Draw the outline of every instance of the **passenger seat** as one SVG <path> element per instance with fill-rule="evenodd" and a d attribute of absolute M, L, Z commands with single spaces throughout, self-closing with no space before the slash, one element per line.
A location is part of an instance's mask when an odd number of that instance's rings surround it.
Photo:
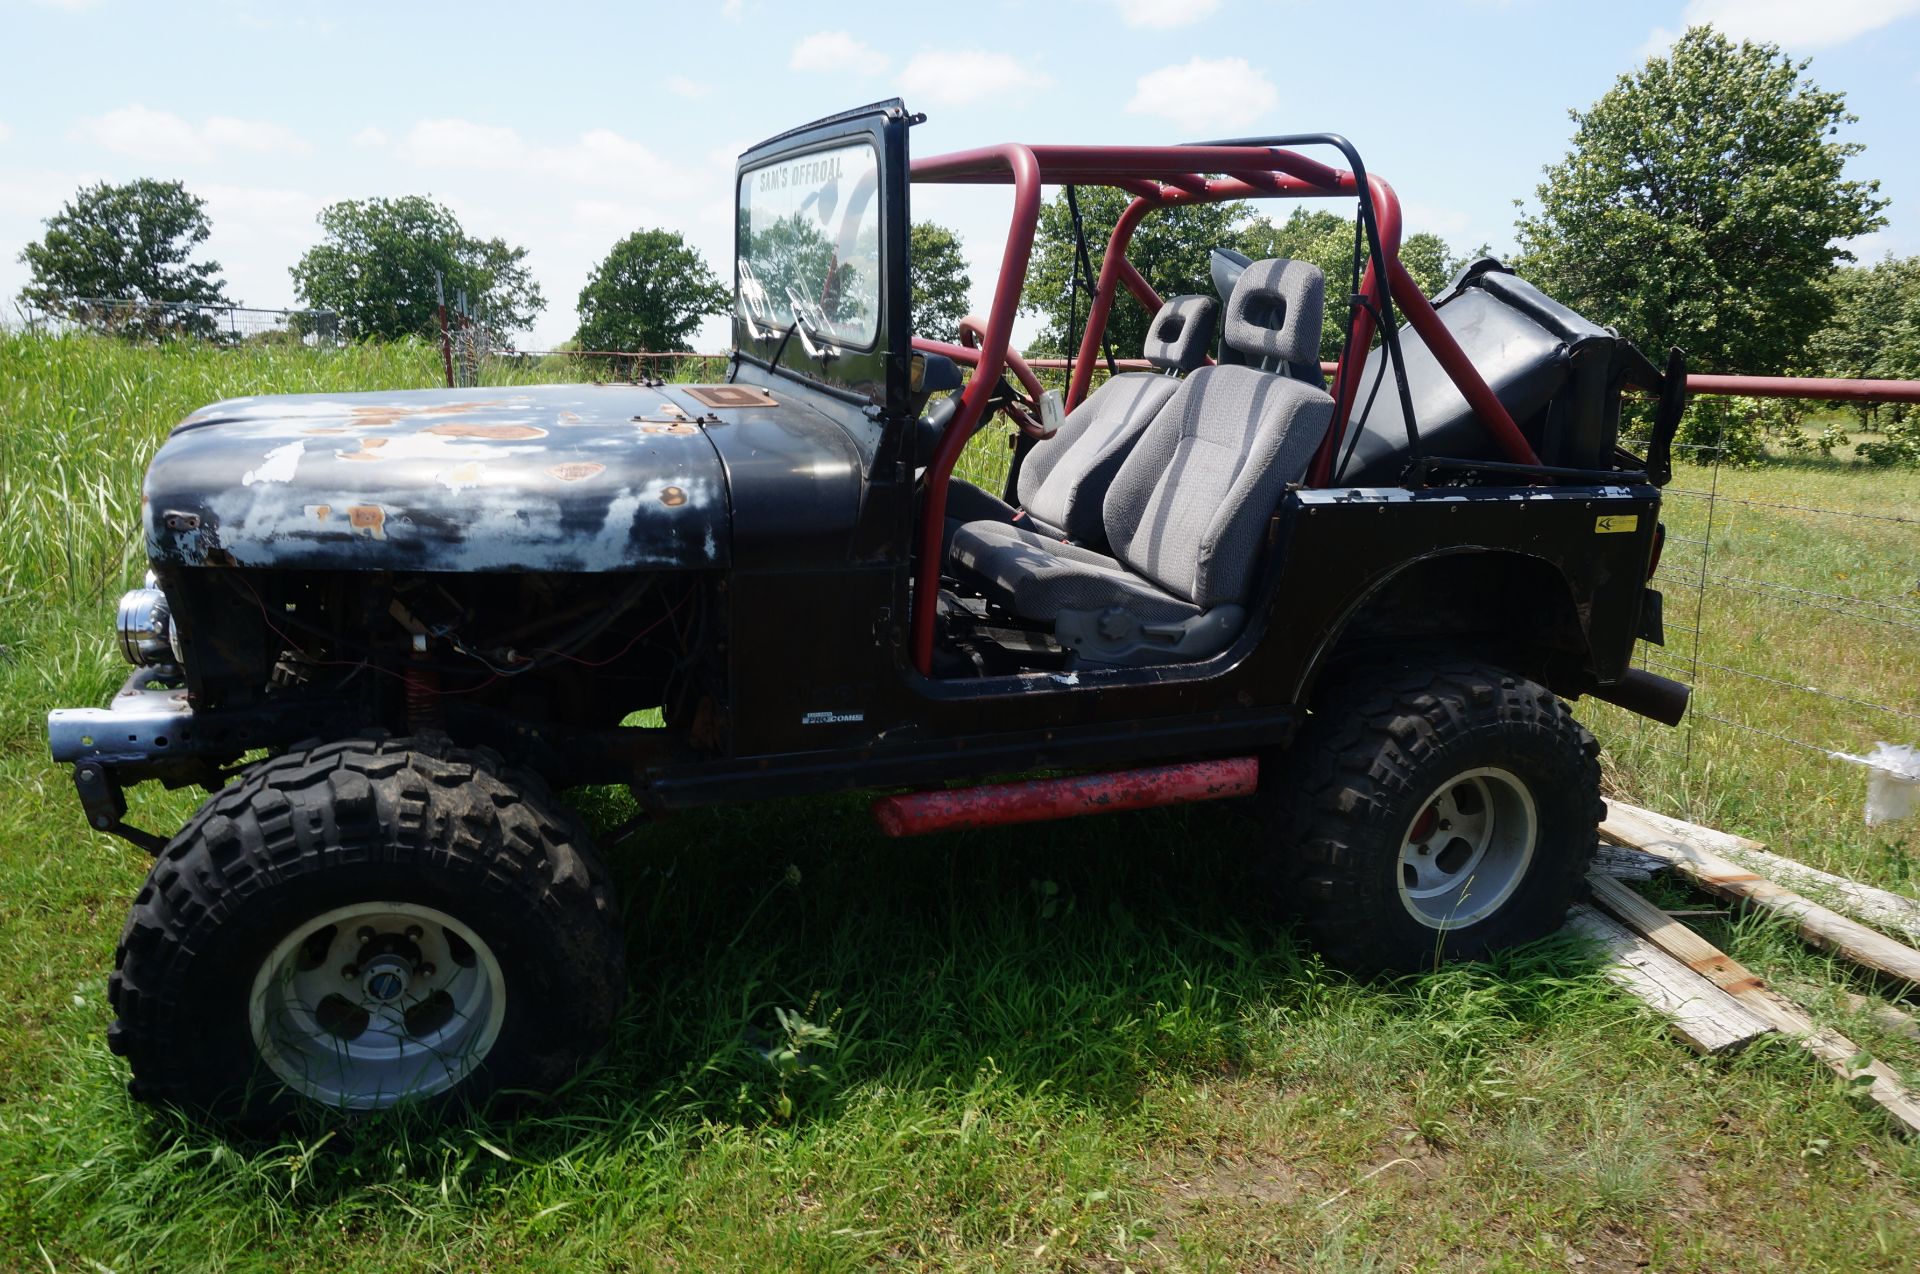
<path fill-rule="evenodd" d="M 1201 659 L 1223 650 L 1245 625 L 1254 569 L 1267 524 L 1287 484 L 1299 480 L 1331 421 L 1334 403 L 1327 393 L 1298 380 L 1245 364 L 1203 366 L 1181 381 L 1120 465 L 1101 505 L 1101 533 L 1112 555 L 1002 521 L 969 521 L 952 536 L 952 560 L 991 599 L 1023 619 L 1052 624 L 1057 640 L 1087 663 L 1125 665 Z M 1225 316 L 1225 341 L 1252 361 L 1307 362 L 1318 356 L 1325 277 L 1311 263 L 1272 259 L 1248 265 L 1232 292 Z"/>

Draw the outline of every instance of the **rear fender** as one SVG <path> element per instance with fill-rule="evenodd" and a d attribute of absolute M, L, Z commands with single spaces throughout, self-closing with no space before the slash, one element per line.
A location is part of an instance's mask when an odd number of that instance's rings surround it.
<path fill-rule="evenodd" d="M 1590 683 L 1591 648 L 1571 583 L 1557 566 L 1541 557 L 1510 550 L 1465 548 L 1446 550 L 1411 559 L 1375 579 L 1356 599 L 1316 652 L 1297 690 L 1297 702 L 1308 702 L 1326 668 L 1374 653 L 1418 647 L 1439 647 L 1483 653 L 1572 697 Z"/>

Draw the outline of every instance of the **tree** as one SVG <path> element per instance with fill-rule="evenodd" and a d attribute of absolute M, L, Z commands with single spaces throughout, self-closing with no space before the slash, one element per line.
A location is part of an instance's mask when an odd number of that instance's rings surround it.
<path fill-rule="evenodd" d="M 48 221 L 41 241 L 28 244 L 18 258 L 30 268 L 32 278 L 19 295 L 27 304 L 46 309 L 67 310 L 82 297 L 151 303 L 227 304 L 219 263 L 190 260 L 212 229 L 201 199 L 187 191 L 182 182 L 143 179 L 123 184 L 102 183 L 84 187 Z"/>
<path fill-rule="evenodd" d="M 1832 310 L 1827 324 L 1811 338 L 1803 357 L 1796 360 L 1792 370 L 1814 375 L 1854 378 L 1906 379 L 1920 374 L 1912 344 L 1920 318 L 1920 257 L 1895 258 L 1888 256 L 1870 266 L 1841 266 L 1821 282 Z"/>
<path fill-rule="evenodd" d="M 448 299 L 463 291 L 489 328 L 502 333 L 527 328 L 546 301 L 524 264 L 527 249 L 509 246 L 499 238 L 481 240 L 468 235 L 450 210 L 422 196 L 341 201 L 324 208 L 317 217 L 325 233 L 323 242 L 308 250 L 290 271 L 298 294 L 306 304 L 339 312 L 347 335 L 356 339 L 430 336 L 437 331 L 436 274 L 443 278 Z"/>
<path fill-rule="evenodd" d="M 912 301 L 912 332 L 919 336 L 950 342 L 957 338 L 958 322 L 969 313 L 971 281 L 963 256 L 961 240 L 955 231 L 934 223 L 913 223 L 909 233 L 909 278 Z"/>
<path fill-rule="evenodd" d="M 1215 246 L 1235 246 L 1247 208 L 1240 202 L 1181 205 L 1149 212 L 1134 234 L 1126 255 L 1163 298 L 1186 293 L 1212 293 L 1208 254 Z M 1043 204 L 1021 305 L 1022 312 L 1042 314 L 1046 324 L 1030 348 L 1035 352 L 1062 352 L 1067 342 L 1071 306 L 1075 339 L 1085 325 L 1091 293 L 1083 278 L 1075 298 L 1071 284 L 1076 241 L 1065 191 Z M 1110 232 L 1133 196 L 1111 187 L 1080 187 L 1078 200 L 1090 263 L 1097 279 Z M 1139 357 L 1151 317 L 1121 289 L 1107 324 L 1107 338 L 1116 357 Z"/>
<path fill-rule="evenodd" d="M 1693 27 L 1670 50 L 1617 83 L 1588 110 L 1570 112 L 1576 126 L 1571 150 L 1536 190 L 1540 210 L 1517 220 L 1525 270 L 1549 293 L 1598 322 L 1615 325 L 1656 356 L 1672 344 L 1685 348 L 1698 370 L 1773 374 L 1789 367 L 1829 316 L 1834 300 L 1822 283 L 1836 262 L 1853 258 L 1838 244 L 1884 224 L 1877 182 L 1848 180 L 1842 170 L 1861 145 L 1834 140 L 1841 125 L 1854 122 L 1840 93 L 1822 90 L 1772 44 L 1730 41 L 1707 27 Z"/>
<path fill-rule="evenodd" d="M 700 254 L 675 231 L 652 229 L 634 232 L 618 242 L 590 275 L 578 298 L 579 327 L 576 339 L 581 350 L 668 351 L 688 349 L 688 339 L 704 317 L 725 313 L 731 297 Z"/>

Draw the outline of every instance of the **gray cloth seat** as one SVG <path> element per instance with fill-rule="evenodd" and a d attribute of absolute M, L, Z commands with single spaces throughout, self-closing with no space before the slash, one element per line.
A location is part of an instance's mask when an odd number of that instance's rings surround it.
<path fill-rule="evenodd" d="M 1201 367 L 1180 383 L 1120 464 L 1101 504 L 1104 553 L 989 520 L 966 523 L 952 535 L 952 555 L 962 572 L 996 602 L 1024 619 L 1052 624 L 1060 642 L 1088 662 L 1120 664 L 1203 657 L 1224 648 L 1242 626 L 1265 526 L 1287 484 L 1299 479 L 1332 418 L 1333 402 L 1323 390 L 1246 364 Z M 1319 339 L 1323 282 L 1317 267 L 1272 259 L 1246 267 L 1228 309 L 1227 341 L 1244 354 L 1284 361 L 1313 356 Z"/>
<path fill-rule="evenodd" d="M 1021 504 L 1018 510 L 978 489 L 963 490 L 957 481 L 948 495 L 950 521 L 994 519 L 1038 529 L 1042 533 L 1097 546 L 1105 543 L 1101 506 L 1108 487 L 1143 429 L 1172 396 L 1180 381 L 1166 373 L 1189 372 L 1205 363 L 1219 305 L 1209 296 L 1177 296 L 1163 304 L 1150 325 L 1142 353 L 1160 372 L 1128 372 L 1110 377 L 1069 414 L 1053 437 L 1036 443 L 1023 460 L 1015 490 Z"/>

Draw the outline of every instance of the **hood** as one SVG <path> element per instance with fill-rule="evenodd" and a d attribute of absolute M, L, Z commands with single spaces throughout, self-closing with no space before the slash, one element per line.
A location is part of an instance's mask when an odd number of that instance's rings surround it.
<path fill-rule="evenodd" d="M 765 391 L 743 386 L 558 385 L 554 386 L 271 396 L 228 400 L 197 411 L 175 429 L 149 466 L 142 504 L 151 559 L 179 564 L 353 570 L 597 572 L 640 569 L 726 567 L 731 561 L 725 470 L 705 425 L 777 410 Z"/>

